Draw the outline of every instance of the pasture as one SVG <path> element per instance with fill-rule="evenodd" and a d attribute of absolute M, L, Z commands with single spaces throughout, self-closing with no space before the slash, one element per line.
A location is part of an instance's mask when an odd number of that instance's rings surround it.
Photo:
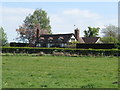
<path fill-rule="evenodd" d="M 118 59 L 119 58 L 110 56 L 108 57 L 99 57 L 85 56 L 77 57 L 57 56 L 3 56 L 2 59 L 2 71 L 3 69 L 2 78 L 3 78 L 2 83 L 2 87 L 5 88 L 117 88 L 119 84 L 115 83 L 118 81 Z"/>

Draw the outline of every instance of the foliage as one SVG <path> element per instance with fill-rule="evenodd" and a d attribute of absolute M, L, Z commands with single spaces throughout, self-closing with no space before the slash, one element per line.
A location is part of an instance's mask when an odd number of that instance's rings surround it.
<path fill-rule="evenodd" d="M 95 28 L 96 27 L 91 28 L 93 27 L 88 27 L 88 32 L 86 29 L 84 32 L 85 35 L 83 36 L 88 37 L 97 37 L 99 32 L 100 27 L 99 29 L 99 27 Z"/>
<path fill-rule="evenodd" d="M 79 43 L 80 44 L 76 44 L 76 48 L 83 49 L 90 49 L 88 48 L 95 49 L 111 49 L 116 48 L 116 46 L 117 42 L 116 44 L 112 43 L 87 43 L 83 44 Z M 118 45 L 120 45 L 119 42 Z"/>
<path fill-rule="evenodd" d="M 111 37 L 118 38 L 118 27 L 115 26 L 110 24 L 111 25 L 106 25 L 105 28 L 102 29 L 102 33 L 104 34 L 104 37 Z"/>
<path fill-rule="evenodd" d="M 118 86 L 118 84 L 113 84 L 113 82 L 118 81 L 118 58 L 116 57 L 91 57 L 85 56 L 77 57 L 51 56 L 34 56 L 30 55 L 26 56 L 21 56 L 15 55 L 13 56 L 3 56 L 2 59 L 2 87 L 5 88 L 117 88 Z"/>
<path fill-rule="evenodd" d="M 40 9 L 36 9 L 31 16 L 31 14 L 30 14 L 25 18 L 24 23 L 23 25 L 18 28 L 20 29 L 16 29 L 16 30 L 20 36 L 16 39 L 23 41 L 24 42 L 30 42 L 28 43 L 33 44 L 36 42 L 37 34 L 36 36 L 37 30 L 38 28 L 39 30 L 39 34 L 38 32 L 39 36 L 42 34 L 46 34 L 51 33 L 51 29 L 49 17 L 48 17 L 46 12 L 44 10 Z"/>
<path fill-rule="evenodd" d="M 81 42 L 78 41 L 69 42 L 72 44 L 76 44 Z"/>
<path fill-rule="evenodd" d="M 41 48 L 27 47 L 3 47 L 2 50 L 3 53 L 31 53 L 29 54 L 43 52 L 47 54 L 52 54 L 54 52 L 61 52 L 73 54 L 84 55 L 88 55 L 103 56 L 120 56 L 120 50 L 116 49 L 79 49 L 65 48 Z"/>
<path fill-rule="evenodd" d="M 120 30 L 117 26 L 113 25 L 109 25 L 107 26 L 106 24 L 105 28 L 102 29 L 102 32 L 104 35 L 102 39 L 102 42 L 105 43 L 116 43 L 120 42 L 120 38 L 119 40 L 120 36 Z"/>
<path fill-rule="evenodd" d="M 5 46 L 7 43 L 7 37 L 6 33 L 5 33 L 3 28 L 1 26 L 0 29 L 0 46 Z"/>
<path fill-rule="evenodd" d="M 75 41 L 71 42 L 69 42 L 66 46 L 66 48 L 76 48 L 76 44 L 81 42 Z"/>
<path fill-rule="evenodd" d="M 112 37 L 102 37 L 101 40 L 103 43 L 119 43 L 118 39 L 115 39 L 117 38 L 110 36 Z"/>
<path fill-rule="evenodd" d="M 120 49 L 120 43 L 116 43 L 115 46 L 117 49 Z"/>

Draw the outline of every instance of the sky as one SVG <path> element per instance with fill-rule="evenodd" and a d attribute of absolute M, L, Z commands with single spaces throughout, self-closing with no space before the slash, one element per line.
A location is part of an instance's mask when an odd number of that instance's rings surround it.
<path fill-rule="evenodd" d="M 52 30 L 51 28 L 53 34 L 62 33 L 73 33 L 75 28 L 79 28 L 80 30 L 80 36 L 82 37 L 84 36 L 84 32 L 82 31 L 87 30 L 88 25 L 89 26 L 94 27 L 100 27 L 101 29 L 99 33 L 99 36 L 103 36 L 102 35 L 101 31 L 103 27 L 104 29 L 106 24 L 107 25 L 111 24 L 117 26 L 118 24 L 118 2 L 2 2 L 2 4 L 0 6 L 0 12 L 2 16 L 0 16 L 2 20 L 2 21 L 0 24 L 0 26 L 2 26 L 7 34 L 8 40 L 10 42 L 16 41 L 16 39 L 18 35 L 16 31 L 19 27 L 19 26 L 23 24 L 26 16 L 33 13 L 35 9 L 41 9 L 45 10 L 50 18 L 50 24 L 52 28 Z"/>

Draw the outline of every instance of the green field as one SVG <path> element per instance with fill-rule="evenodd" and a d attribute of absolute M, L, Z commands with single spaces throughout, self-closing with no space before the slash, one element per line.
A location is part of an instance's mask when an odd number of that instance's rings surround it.
<path fill-rule="evenodd" d="M 118 86 L 116 82 L 118 81 L 118 58 L 116 57 L 90 57 L 86 56 L 76 57 L 54 56 L 3 56 L 2 63 L 3 66 L 2 67 L 3 72 L 2 75 L 3 80 L 2 82 L 3 88 L 117 88 Z"/>

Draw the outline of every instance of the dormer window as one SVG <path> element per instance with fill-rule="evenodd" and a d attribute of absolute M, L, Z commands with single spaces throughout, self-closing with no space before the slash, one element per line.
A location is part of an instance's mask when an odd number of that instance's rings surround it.
<path fill-rule="evenodd" d="M 60 37 L 59 36 L 58 41 L 62 42 L 64 39 L 63 37 Z"/>
<path fill-rule="evenodd" d="M 40 37 L 40 40 L 44 40 L 44 37 Z"/>
<path fill-rule="evenodd" d="M 53 37 L 49 37 L 48 40 L 50 42 L 54 41 L 53 40 Z"/>
<path fill-rule="evenodd" d="M 40 37 L 40 42 L 43 42 L 44 41 L 44 37 Z"/>

